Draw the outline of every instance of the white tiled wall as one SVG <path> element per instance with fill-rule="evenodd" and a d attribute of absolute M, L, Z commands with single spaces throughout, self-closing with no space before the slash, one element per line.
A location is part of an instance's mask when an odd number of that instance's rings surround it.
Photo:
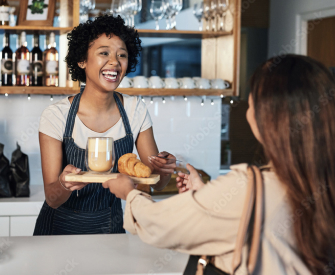
<path fill-rule="evenodd" d="M 155 138 L 160 151 L 168 151 L 174 154 L 180 159 L 189 162 L 197 168 L 202 169 L 214 178 L 218 177 L 220 165 L 220 138 L 221 128 L 220 124 L 221 102 L 219 98 L 214 99 L 214 105 L 211 105 L 210 99 L 206 99 L 204 106 L 201 106 L 201 97 L 190 97 L 185 102 L 183 97 L 166 97 L 164 105 L 161 98 L 153 98 L 154 103 L 150 104 L 150 98 L 144 98 L 153 121 L 153 126 Z M 31 179 L 31 184 L 43 184 L 42 179 L 41 166 L 38 137 L 38 129 L 39 119 L 42 112 L 47 106 L 63 98 L 65 96 L 53 96 L 54 100 L 50 102 L 50 96 L 38 95 L 32 95 L 30 100 L 27 99 L 27 95 L 10 95 L 7 97 L 0 95 L 0 143 L 5 144 L 5 155 L 10 160 L 12 152 L 16 147 L 16 141 L 20 144 L 22 151 L 29 156 Z"/>

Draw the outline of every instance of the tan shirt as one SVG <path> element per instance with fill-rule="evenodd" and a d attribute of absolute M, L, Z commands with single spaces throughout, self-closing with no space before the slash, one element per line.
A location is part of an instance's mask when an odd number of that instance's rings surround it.
<path fill-rule="evenodd" d="M 137 190 L 131 191 L 127 197 L 124 222 L 124 228 L 133 234 L 138 234 L 143 241 L 156 247 L 172 249 L 182 252 L 195 255 L 215 255 L 215 265 L 223 271 L 231 273 L 232 257 L 238 229 L 246 194 L 247 178 L 247 164 L 231 165 L 232 171 L 224 176 L 220 176 L 208 183 L 201 189 L 195 192 L 189 191 L 156 203 L 146 194 Z M 281 274 L 300 274 L 307 275 L 311 274 L 297 254 L 293 231 L 293 224 L 295 219 L 299 218 L 298 213 L 292 213 L 288 204 L 285 190 L 274 172 L 268 171 L 263 171 L 265 199 L 264 222 L 259 256 L 257 266 L 254 274 L 274 275 Z M 244 245 L 242 264 L 235 274 L 246 274 L 247 245 Z"/>

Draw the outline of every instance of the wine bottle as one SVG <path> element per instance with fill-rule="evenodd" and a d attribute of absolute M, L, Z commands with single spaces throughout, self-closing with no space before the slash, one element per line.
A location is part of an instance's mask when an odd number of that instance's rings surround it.
<path fill-rule="evenodd" d="M 43 86 L 43 54 L 39 46 L 39 36 L 38 34 L 34 34 L 34 47 L 31 52 L 30 54 L 31 62 L 31 77 L 30 79 L 31 83 L 29 83 L 33 86 Z"/>
<path fill-rule="evenodd" d="M 48 86 L 57 86 L 59 85 L 58 80 L 59 71 L 58 66 L 59 68 L 58 57 L 58 52 L 55 47 L 56 46 L 55 39 L 55 35 L 52 31 L 50 34 L 49 41 L 48 50 L 47 48 L 44 52 L 45 68 L 45 85 Z"/>
<path fill-rule="evenodd" d="M 13 74 L 13 53 L 11 49 L 10 48 L 9 39 L 9 35 L 7 32 L 4 36 L 4 48 L 2 49 L 1 56 L 1 85 L 4 86 L 12 86 L 13 84 L 12 78 Z"/>
<path fill-rule="evenodd" d="M 30 54 L 28 48 L 27 50 L 26 34 L 25 32 L 21 32 L 20 39 L 21 48 L 20 46 L 15 53 L 16 59 L 16 85 L 19 86 L 29 86 L 30 72 Z"/>
<path fill-rule="evenodd" d="M 0 0 L 0 25 L 9 25 L 9 10 L 10 8 L 8 3 L 7 0 Z"/>

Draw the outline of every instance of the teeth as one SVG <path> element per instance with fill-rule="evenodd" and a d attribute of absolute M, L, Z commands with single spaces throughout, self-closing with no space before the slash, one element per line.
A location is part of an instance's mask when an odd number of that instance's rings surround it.
<path fill-rule="evenodd" d="M 116 77 L 117 73 L 118 72 L 110 71 L 105 71 L 101 73 L 104 73 L 102 74 L 111 75 L 115 75 Z"/>
<path fill-rule="evenodd" d="M 115 80 L 116 78 L 116 76 L 112 76 L 107 75 L 103 76 L 108 79 Z"/>

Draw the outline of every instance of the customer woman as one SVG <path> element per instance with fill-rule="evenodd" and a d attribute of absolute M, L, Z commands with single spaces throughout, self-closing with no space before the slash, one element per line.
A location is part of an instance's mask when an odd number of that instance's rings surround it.
<path fill-rule="evenodd" d="M 267 60 L 254 74 L 251 80 L 251 89 L 247 119 L 255 136 L 262 144 L 270 163 L 262 171 L 264 182 L 264 217 L 260 248 L 257 264 L 254 274 L 318 274 L 334 274 L 335 238 L 335 114 L 335 84 L 334 77 L 322 64 L 308 57 L 292 55 L 287 55 Z M 125 215 L 124 228 L 134 234 L 138 234 L 142 240 L 157 247 L 168 248 L 195 255 L 215 255 L 215 265 L 220 269 L 231 274 L 231 263 L 246 193 L 247 164 L 239 164 L 231 167 L 231 172 L 204 185 L 195 170 L 189 165 L 190 175 L 179 174 L 178 185 L 183 191 L 192 190 L 157 203 L 153 202 L 148 195 L 134 189 L 134 183 L 123 174 L 116 180 L 110 180 L 104 183 L 116 196 L 127 200 Z M 236 274 L 247 274 L 246 269 L 247 249 L 243 253 L 243 261 Z"/>
<path fill-rule="evenodd" d="M 97 183 L 65 182 L 65 175 L 69 173 L 78 173 L 85 170 L 85 150 L 88 137 L 113 137 L 115 141 L 116 163 L 121 155 L 133 152 L 135 144 L 141 160 L 151 168 L 153 172 L 161 175 L 161 180 L 153 188 L 162 189 L 169 180 L 175 164 L 160 158 L 150 157 L 159 154 L 153 135 L 152 124 L 146 105 L 138 98 L 120 94 L 114 92 L 125 75 L 135 69 L 141 48 L 141 43 L 137 31 L 125 25 L 121 17 L 103 16 L 78 26 L 68 35 L 69 49 L 66 59 L 73 81 L 86 82 L 85 90 L 73 97 L 67 97 L 44 110 L 41 119 L 39 134 L 44 185 L 46 199 L 39 215 L 35 228 L 34 235 L 85 234 L 124 233 L 121 201 Z M 161 155 L 172 159 L 175 157 L 164 151 Z M 117 173 L 117 164 L 112 170 Z"/>

